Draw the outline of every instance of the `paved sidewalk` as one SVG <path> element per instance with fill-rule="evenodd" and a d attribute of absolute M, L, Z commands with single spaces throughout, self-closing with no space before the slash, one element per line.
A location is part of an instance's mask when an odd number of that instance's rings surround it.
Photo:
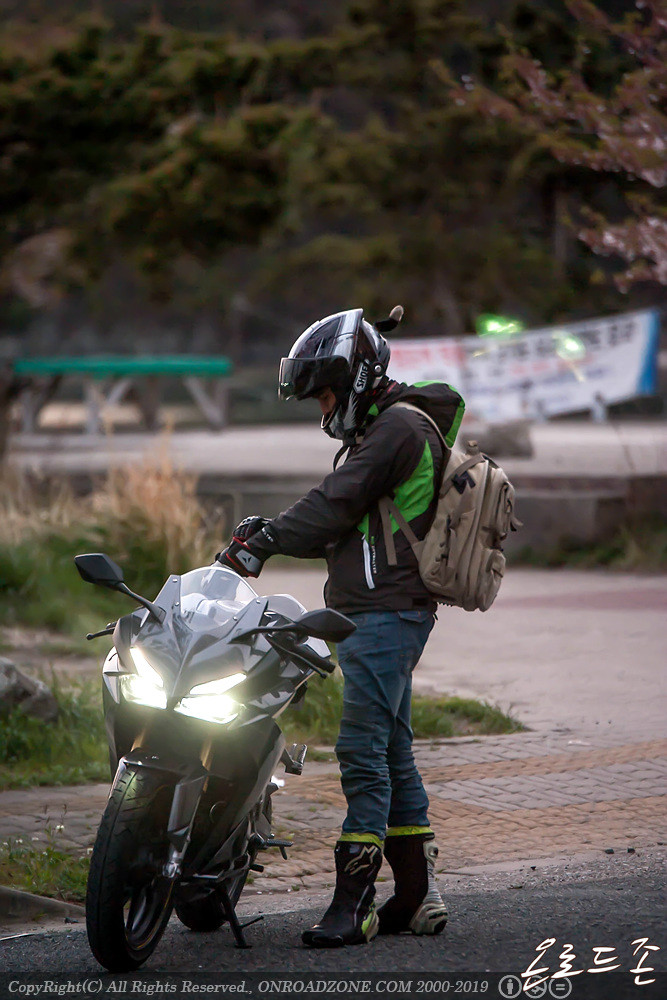
<path fill-rule="evenodd" d="M 431 802 L 430 817 L 440 845 L 439 872 L 454 872 L 481 865 L 542 859 L 593 852 L 638 850 L 667 842 L 667 740 L 617 745 L 610 737 L 587 741 L 529 733 L 496 737 L 474 738 L 418 744 L 416 756 Z M 275 824 L 296 843 L 288 862 L 272 861 L 254 883 L 252 889 L 264 891 L 312 889 L 331 883 L 331 850 L 345 811 L 336 765 L 310 765 L 300 778 L 291 777 L 275 798 Z"/>
<path fill-rule="evenodd" d="M 448 694 L 488 701 L 513 715 L 532 730 L 545 734 L 557 732 L 587 739 L 612 731 L 620 741 L 667 738 L 667 682 L 665 672 L 667 629 L 667 575 L 611 572 L 603 570 L 509 568 L 496 601 L 487 613 L 469 613 L 457 608 L 440 607 L 437 621 L 413 678 L 415 689 L 422 693 Z M 254 585 L 260 594 L 290 593 L 311 609 L 321 605 L 325 572 L 314 569 L 273 567 L 270 562 Z"/>
<path fill-rule="evenodd" d="M 640 851 L 667 843 L 667 740 L 626 742 L 610 733 L 589 738 L 532 733 L 420 743 L 415 750 L 431 801 L 431 818 L 441 847 L 438 871 L 458 874 L 481 865 L 526 862 L 538 865 L 548 859 L 615 852 Z M 259 858 L 267 866 L 247 890 L 248 894 L 316 890 L 330 884 L 332 877 L 332 848 L 345 810 L 335 763 L 307 762 L 303 776 L 285 776 L 285 786 L 274 795 L 274 816 L 276 831 L 295 840 L 287 861 L 272 853 Z M 108 791 L 105 785 L 4 792 L 0 797 L 0 841 L 21 839 L 25 843 L 37 844 L 49 840 L 79 853 L 91 847 Z"/>

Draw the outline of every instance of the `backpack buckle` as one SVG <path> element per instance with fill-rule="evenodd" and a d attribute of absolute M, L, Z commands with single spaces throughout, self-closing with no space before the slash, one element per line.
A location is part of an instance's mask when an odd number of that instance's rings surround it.
<path fill-rule="evenodd" d="M 466 485 L 469 485 L 471 489 L 475 487 L 475 483 L 469 472 L 467 470 L 453 477 L 452 484 L 459 494 L 461 495 L 465 492 Z"/>

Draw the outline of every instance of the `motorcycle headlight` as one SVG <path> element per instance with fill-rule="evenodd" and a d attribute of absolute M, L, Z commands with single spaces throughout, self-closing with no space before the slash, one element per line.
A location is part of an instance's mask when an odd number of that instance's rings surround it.
<path fill-rule="evenodd" d="M 245 673 L 236 673 L 224 678 L 194 686 L 188 696 L 184 697 L 174 710 L 185 715 L 220 724 L 228 724 L 237 717 L 239 710 L 239 703 L 225 692 L 242 682 L 246 677 Z"/>
<path fill-rule="evenodd" d="M 160 709 L 165 709 L 167 704 L 167 698 L 162 678 L 158 672 L 150 663 L 141 649 L 137 647 L 130 647 L 130 653 L 137 672 L 120 678 L 123 694 L 127 701 Z"/>

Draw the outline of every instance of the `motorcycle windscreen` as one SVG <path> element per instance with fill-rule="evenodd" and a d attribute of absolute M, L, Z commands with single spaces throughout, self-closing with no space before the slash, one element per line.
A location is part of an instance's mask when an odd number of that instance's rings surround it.
<path fill-rule="evenodd" d="M 257 594 L 247 582 L 231 570 L 221 566 L 209 566 L 194 570 L 183 575 L 180 582 L 180 616 L 185 625 L 192 631 L 207 631 L 224 624 L 250 602 L 257 598 Z"/>

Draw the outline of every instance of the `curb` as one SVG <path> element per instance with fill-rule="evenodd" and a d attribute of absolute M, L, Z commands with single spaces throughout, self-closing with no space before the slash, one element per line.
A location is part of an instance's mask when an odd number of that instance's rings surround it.
<path fill-rule="evenodd" d="M 85 919 L 85 908 L 80 905 L 37 895 L 22 891 L 0 886 L 0 921 L 16 922 L 35 919 L 41 916 L 52 916 L 69 917 L 77 919 Z"/>

